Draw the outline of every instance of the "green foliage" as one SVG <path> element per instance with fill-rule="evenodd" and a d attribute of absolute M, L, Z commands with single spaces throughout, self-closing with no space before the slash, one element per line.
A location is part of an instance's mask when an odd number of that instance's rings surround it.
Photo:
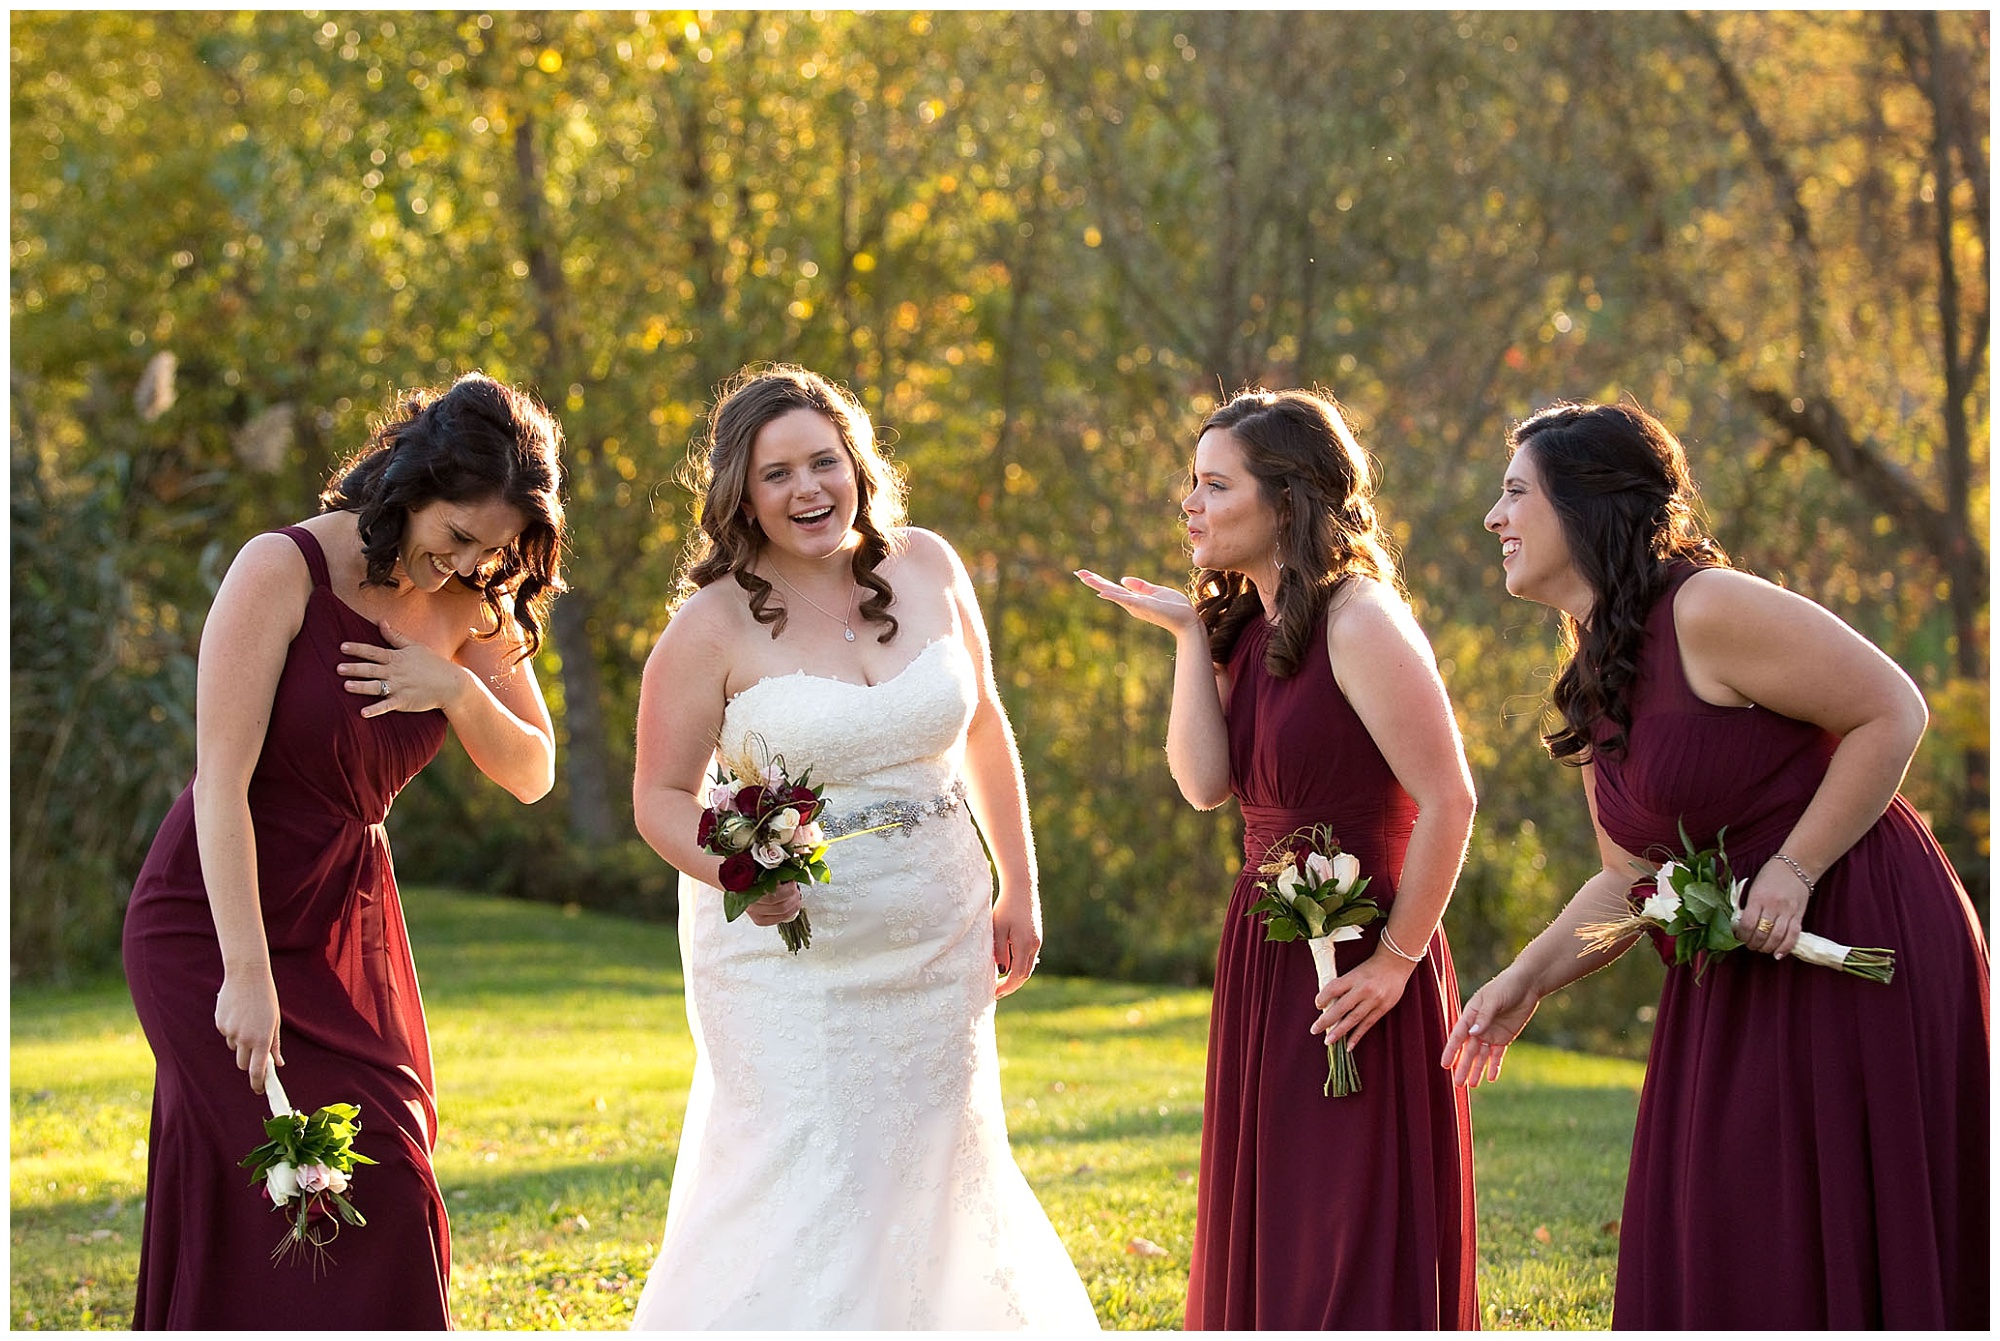
<path fill-rule="evenodd" d="M 408 888 L 405 900 L 421 970 L 441 1097 L 437 1173 L 453 1223 L 452 1307 L 460 1328 L 533 1330 L 625 1327 L 657 1246 L 692 1066 L 673 930 L 524 902 Z M 1008 1122 L 1014 1153 L 1080 1271 L 1104 1325 L 1121 1330 L 1180 1326 L 1193 1228 L 1208 993 L 1039 975 L 999 1007 L 998 1030 Z M 16 984 L 11 996 L 11 1325 L 17 1329 L 123 1329 L 130 1320 L 144 1190 L 151 1061 L 122 983 L 104 981 L 66 989 Z M 1488 1328 L 1604 1327 L 1608 1324 L 1616 1224 L 1635 1113 L 1638 1065 L 1516 1044 L 1502 1081 L 1473 1092 L 1482 1308 Z M 366 1176 L 354 1190 L 366 1210 Z"/>
<path fill-rule="evenodd" d="M 1483 807 L 1448 930 L 1469 980 L 1497 968 L 1587 874 L 1595 849 L 1575 784 L 1541 754 L 1535 727 L 1556 654 L 1550 623 L 1506 596 L 1479 520 L 1495 486 L 1507 421 L 1556 397 L 1636 397 L 1684 431 L 1715 531 L 1741 562 L 1828 605 L 1904 664 L 1933 703 L 1934 727 L 1906 783 L 1980 900 L 1987 884 L 1985 599 L 1901 511 L 1773 417 L 1772 404 L 1832 405 L 1861 444 L 1976 543 L 1987 532 L 1988 377 L 1965 327 L 1986 328 L 1983 137 L 1952 139 L 1940 175 L 1938 107 L 1973 128 L 1986 124 L 1986 16 L 1856 13 L 929 12 L 45 12 L 19 14 L 10 29 L 15 972 L 59 974 L 106 963 L 147 836 L 191 767 L 192 661 L 203 611 L 229 555 L 255 531 L 296 520 L 393 391 L 474 368 L 536 388 L 566 426 L 571 584 L 540 667 L 559 735 L 557 795 L 524 811 L 449 751 L 399 801 L 393 828 L 404 873 L 552 901 L 671 915 L 673 876 L 633 839 L 625 798 L 638 682 L 693 517 L 676 476 L 718 382 L 747 361 L 795 359 L 851 382 L 911 478 L 913 520 L 951 538 L 973 573 L 1035 804 L 1050 969 L 1192 984 L 1206 979 L 1241 840 L 1235 815 L 1188 810 L 1161 757 L 1172 668 L 1163 638 L 1088 597 L 1073 568 L 1173 580 L 1186 570 L 1176 503 L 1196 423 L 1219 395 L 1248 381 L 1332 387 L 1379 465 L 1381 508 L 1458 712 Z M 1642 972 L 1622 966 L 1584 986 L 1537 1027 L 1615 1038 L 1646 995 Z M 162 354 L 178 359 L 171 402 L 139 413 L 132 394 Z"/>

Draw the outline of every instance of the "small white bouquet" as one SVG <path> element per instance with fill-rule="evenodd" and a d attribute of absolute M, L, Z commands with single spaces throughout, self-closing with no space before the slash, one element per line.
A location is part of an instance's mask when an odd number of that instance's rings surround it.
<path fill-rule="evenodd" d="M 1247 910 L 1249 915 L 1263 914 L 1268 941 L 1305 940 L 1313 957 L 1320 989 L 1337 978 L 1334 944 L 1361 938 L 1362 926 L 1382 915 L 1378 904 L 1362 896 L 1370 878 L 1361 876 L 1358 859 L 1344 851 L 1324 825 L 1299 830 L 1274 845 L 1258 872 L 1270 878 L 1257 883 L 1264 895 Z M 1328 1042 L 1328 1075 L 1322 1094 L 1341 1098 L 1361 1089 L 1360 1078 L 1344 1036 Z"/>
<path fill-rule="evenodd" d="M 1578 928 L 1577 935 L 1585 941 L 1584 953 L 1606 950 L 1632 935 L 1657 929 L 1672 939 L 1674 964 L 1693 964 L 1697 983 L 1712 958 L 1742 947 L 1734 929 L 1748 881 L 1734 877 L 1719 830 L 1714 849 L 1696 849 L 1682 826 L 1683 854 L 1651 871 L 1655 891 L 1626 916 Z M 1813 933 L 1801 932 L 1792 951 L 1802 962 L 1834 969 L 1880 983 L 1890 983 L 1894 973 L 1894 951 L 1886 949 L 1850 947 Z"/>

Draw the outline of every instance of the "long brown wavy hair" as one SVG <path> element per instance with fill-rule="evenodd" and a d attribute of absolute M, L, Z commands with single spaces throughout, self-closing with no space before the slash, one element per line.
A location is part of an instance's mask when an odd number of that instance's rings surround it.
<path fill-rule="evenodd" d="M 1278 678 L 1295 674 L 1310 651 L 1319 617 L 1342 585 L 1358 574 L 1396 585 L 1396 570 L 1372 502 L 1373 483 L 1368 462 L 1333 397 L 1314 390 L 1244 390 L 1208 415 L 1196 438 L 1216 428 L 1229 432 L 1241 446 L 1246 466 L 1278 516 L 1278 626 L 1266 650 L 1265 667 Z M 1190 595 L 1209 636 L 1210 654 L 1216 665 L 1226 664 L 1243 629 L 1264 614 L 1261 599 L 1247 575 L 1227 570 L 1199 569 L 1194 575 Z"/>
<path fill-rule="evenodd" d="M 774 640 L 783 630 L 789 613 L 769 582 L 751 570 L 767 539 L 746 513 L 745 502 L 753 444 L 764 426 L 792 410 L 807 409 L 824 416 L 837 430 L 854 468 L 857 482 L 857 512 L 853 527 L 863 539 L 852 555 L 853 580 L 871 593 L 858 608 L 864 620 L 886 625 L 877 642 L 889 643 L 900 627 L 890 610 L 895 592 L 876 569 L 903 545 L 899 530 L 905 523 L 906 486 L 900 471 L 880 453 L 867 412 L 850 392 L 818 374 L 791 364 L 746 367 L 723 385 L 709 419 L 706 448 L 693 453 L 681 481 L 697 499 L 698 525 L 682 568 L 676 604 L 727 574 L 749 594 L 752 614 L 758 622 L 771 625 Z"/>
<path fill-rule="evenodd" d="M 518 634 L 523 659 L 537 653 L 551 603 L 566 588 L 561 575 L 561 553 L 566 541 L 559 455 L 563 435 L 558 421 L 532 396 L 479 373 L 467 373 L 446 390 L 425 388 L 410 392 L 375 427 L 366 446 L 340 467 L 320 498 L 322 512 L 341 510 L 356 514 L 368 585 L 396 587 L 394 572 L 410 512 L 436 500 L 475 504 L 495 497 L 521 511 L 527 523 L 517 539 L 470 578 L 453 577 L 478 591 L 495 625 L 480 638 Z"/>
<path fill-rule="evenodd" d="M 1704 529 L 1698 517 L 1699 498 L 1680 441 L 1662 423 L 1634 403 L 1613 405 L 1561 402 L 1517 424 L 1509 433 L 1510 447 L 1527 450 L 1559 522 L 1574 565 L 1594 594 L 1587 624 L 1563 612 L 1561 625 L 1566 661 L 1551 694 L 1564 725 L 1543 737 L 1553 758 L 1576 767 L 1589 762 L 1598 748 L 1616 754 L 1624 749 L 1631 723 L 1629 692 L 1638 670 L 1647 617 L 1669 583 L 1672 565 L 1685 562 L 1714 567 L 1731 566 L 1722 548 Z"/>

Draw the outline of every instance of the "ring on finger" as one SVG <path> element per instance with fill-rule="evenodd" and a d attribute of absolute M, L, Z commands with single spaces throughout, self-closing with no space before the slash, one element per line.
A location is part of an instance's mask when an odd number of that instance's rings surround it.
<path fill-rule="evenodd" d="M 385 681 L 379 678 L 374 681 L 376 694 L 379 698 L 387 695 L 388 691 Z"/>
<path fill-rule="evenodd" d="M 1764 917 L 1759 919 L 1756 925 L 1756 931 L 1760 934 L 1768 934 L 1773 928 L 1775 924 L 1773 919 L 1768 917 Z"/>

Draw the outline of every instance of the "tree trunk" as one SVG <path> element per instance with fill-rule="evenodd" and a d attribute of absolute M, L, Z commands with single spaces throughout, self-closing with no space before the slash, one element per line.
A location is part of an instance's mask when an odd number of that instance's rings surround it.
<path fill-rule="evenodd" d="M 557 599 L 552 609 L 551 630 L 558 652 L 568 750 L 565 770 L 571 837 L 587 846 L 601 847 L 615 840 L 620 828 L 612 803 L 601 673 L 589 628 L 592 601 L 586 592 L 572 591 Z M 559 254 L 548 231 L 542 165 L 536 138 L 537 120 L 525 107 L 517 115 L 514 138 L 517 196 L 524 255 L 536 301 L 536 327 L 544 342 L 544 370 L 547 381 L 559 387 L 568 385 L 568 297 Z"/>

